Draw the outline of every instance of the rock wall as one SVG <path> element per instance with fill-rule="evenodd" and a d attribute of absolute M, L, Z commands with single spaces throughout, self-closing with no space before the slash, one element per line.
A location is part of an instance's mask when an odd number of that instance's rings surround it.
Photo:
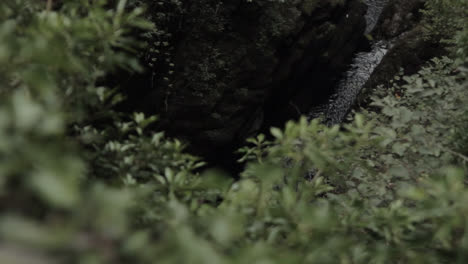
<path fill-rule="evenodd" d="M 293 104 L 301 110 L 313 104 L 313 96 L 326 92 L 319 89 L 329 88 L 329 83 L 333 83 L 356 49 L 365 25 L 362 18 L 365 8 L 359 1 L 348 1 L 344 4 L 336 4 L 324 0 L 316 3 L 313 7 L 307 6 L 307 1 L 291 1 L 266 5 L 257 5 L 240 1 L 225 4 L 218 9 L 223 15 L 225 23 L 222 31 L 214 33 L 203 29 L 194 31 L 183 39 L 176 52 L 176 65 L 181 65 L 176 70 L 176 83 L 174 92 L 169 99 L 167 112 L 168 126 L 174 131 L 192 131 L 192 141 L 218 146 L 228 145 L 236 141 L 243 140 L 249 133 L 258 129 L 265 117 L 284 121 L 292 115 L 280 116 Z M 265 101 L 268 105 L 264 110 Z"/>
<path fill-rule="evenodd" d="M 133 0 L 150 3 L 148 12 L 150 18 L 162 26 L 148 36 L 150 47 L 144 56 L 150 67 L 146 74 L 129 77 L 126 84 L 129 98 L 127 110 L 138 110 L 160 115 L 160 128 L 179 138 L 186 138 L 197 154 L 210 155 L 215 159 L 222 159 L 225 153 L 229 155 L 245 138 L 273 125 L 282 126 L 284 121 L 309 113 L 311 107 L 322 104 L 328 100 L 357 52 L 362 52 L 371 46 L 365 37 L 367 4 L 360 0 L 305 0 L 283 1 L 259 0 L 250 2 L 243 0 L 210 0 L 188 1 L 163 0 L 159 1 Z M 391 41 L 393 45 L 367 81 L 358 101 L 363 103 L 369 91 L 378 85 L 388 83 L 402 67 L 409 74 L 418 70 L 428 59 L 441 54 L 438 40 L 421 38 L 423 32 L 422 17 L 418 10 L 424 6 L 424 0 L 390 0 L 369 36 L 376 41 Z"/>
<path fill-rule="evenodd" d="M 171 62 L 173 66 L 170 86 L 163 86 L 156 70 L 131 79 L 132 90 L 129 94 L 131 105 L 137 105 L 146 112 L 157 113 L 161 118 L 161 127 L 173 135 L 188 139 L 197 151 L 203 153 L 218 153 L 226 150 L 230 152 L 235 145 L 259 130 L 265 124 L 282 124 L 287 119 L 297 117 L 299 113 L 305 113 L 314 102 L 327 95 L 362 43 L 365 26 L 364 15 L 367 7 L 359 0 L 332 1 L 328 0 L 264 1 L 227 0 L 221 1 L 201 0 L 178 4 L 179 8 L 185 10 L 180 17 L 171 20 L 176 29 L 174 34 L 169 34 L 172 38 Z M 154 15 L 155 19 L 165 16 Z"/>

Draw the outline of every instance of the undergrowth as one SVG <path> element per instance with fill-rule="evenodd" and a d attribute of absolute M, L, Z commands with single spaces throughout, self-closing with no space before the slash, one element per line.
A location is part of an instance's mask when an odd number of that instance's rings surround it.
<path fill-rule="evenodd" d="M 126 7 L 126 1 L 63 1 L 47 9 L 43 1 L 5 0 L 0 3 L 0 208 L 0 261 L 7 264 L 39 263 L 383 263 L 465 263 L 468 259 L 468 191 L 466 187 L 466 169 L 468 146 L 466 121 L 468 88 L 466 62 L 466 28 L 461 28 L 453 40 L 455 50 L 453 57 L 435 58 L 413 76 L 396 75 L 391 89 L 376 87 L 370 107 L 353 114 L 350 122 L 340 126 L 327 127 L 318 120 L 289 122 L 282 128 L 271 128 L 272 140 L 262 135 L 249 139 L 246 146 L 240 150 L 245 168 L 236 182 L 223 172 L 211 169 L 200 159 L 184 152 L 184 144 L 150 128 L 157 117 L 117 112 L 114 106 L 124 98 L 114 87 L 101 87 L 102 79 L 119 69 L 142 71 L 136 52 L 145 45 L 134 32 L 157 32 L 156 27 L 142 18 L 143 9 Z"/>

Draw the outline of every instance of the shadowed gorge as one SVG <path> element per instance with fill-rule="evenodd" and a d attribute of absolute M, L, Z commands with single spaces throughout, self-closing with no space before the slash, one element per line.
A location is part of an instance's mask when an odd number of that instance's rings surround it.
<path fill-rule="evenodd" d="M 374 86 L 383 82 L 375 80 L 384 74 L 395 75 L 399 69 L 390 72 L 377 70 L 374 75 L 374 69 L 388 67 L 379 63 L 387 52 L 393 53 L 393 45 L 403 48 L 413 42 L 403 38 L 419 27 L 421 2 L 414 0 L 402 4 L 396 1 L 386 5 L 387 1 L 379 0 L 365 2 L 351 0 L 342 2 L 316 1 L 312 5 L 301 1 L 269 4 L 220 2 L 212 10 L 208 1 L 200 3 L 200 9 L 183 5 L 168 21 L 173 25 L 168 27 L 170 50 L 161 45 L 150 49 L 166 54 L 155 62 L 153 57 L 148 57 L 152 70 L 144 75 L 132 76 L 127 87 L 129 97 L 127 111 L 142 110 L 149 114 L 157 113 L 161 117 L 160 128 L 177 137 L 185 138 L 191 144 L 189 149 L 215 163 L 234 169 L 237 165 L 233 152 L 244 143 L 245 139 L 272 126 L 280 126 L 288 120 L 304 115 L 315 117 L 322 115 L 333 124 L 341 122 L 352 107 L 361 89 L 369 80 Z M 390 37 L 380 34 L 389 19 L 407 17 L 409 22 Z M 412 63 L 415 67 L 412 72 L 434 56 L 430 47 L 419 49 L 424 59 L 415 58 Z M 162 43 L 157 33 L 149 42 Z M 395 13 L 388 11 L 399 5 L 403 7 Z M 431 45 L 427 40 L 417 45 Z M 172 73 L 163 78 L 165 70 Z M 202 10 L 204 4 L 211 8 Z"/>

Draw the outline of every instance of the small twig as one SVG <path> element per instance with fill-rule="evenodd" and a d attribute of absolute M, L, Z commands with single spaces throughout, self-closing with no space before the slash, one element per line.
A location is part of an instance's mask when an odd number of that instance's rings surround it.
<path fill-rule="evenodd" d="M 292 102 L 290 100 L 289 104 L 296 110 L 299 115 L 303 115 L 302 114 L 298 106 Z"/>
<path fill-rule="evenodd" d="M 460 153 L 444 147 L 443 150 L 444 150 L 460 158 L 465 162 L 468 162 L 468 157 Z"/>

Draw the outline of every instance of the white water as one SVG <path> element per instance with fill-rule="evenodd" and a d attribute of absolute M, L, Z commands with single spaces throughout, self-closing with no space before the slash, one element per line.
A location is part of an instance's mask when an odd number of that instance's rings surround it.
<path fill-rule="evenodd" d="M 391 47 L 391 42 L 379 41 L 372 44 L 372 48 L 370 52 L 361 52 L 356 54 L 351 65 L 349 70 L 345 73 L 342 79 L 338 84 L 334 93 L 330 98 L 327 104 L 314 107 L 309 113 L 310 119 L 322 116 L 325 122 L 330 125 L 337 124 L 342 122 L 353 105 L 361 89 L 365 84 L 375 69 L 380 63 L 385 55 Z M 366 15 L 365 15 L 367 24 L 365 32 L 367 35 L 373 30 L 388 0 L 365 0 L 368 7 Z"/>
<path fill-rule="evenodd" d="M 365 0 L 366 5 L 368 5 L 368 9 L 366 14 L 365 16 L 367 24 L 365 32 L 365 34 L 369 34 L 375 27 L 382 12 L 389 0 Z"/>

